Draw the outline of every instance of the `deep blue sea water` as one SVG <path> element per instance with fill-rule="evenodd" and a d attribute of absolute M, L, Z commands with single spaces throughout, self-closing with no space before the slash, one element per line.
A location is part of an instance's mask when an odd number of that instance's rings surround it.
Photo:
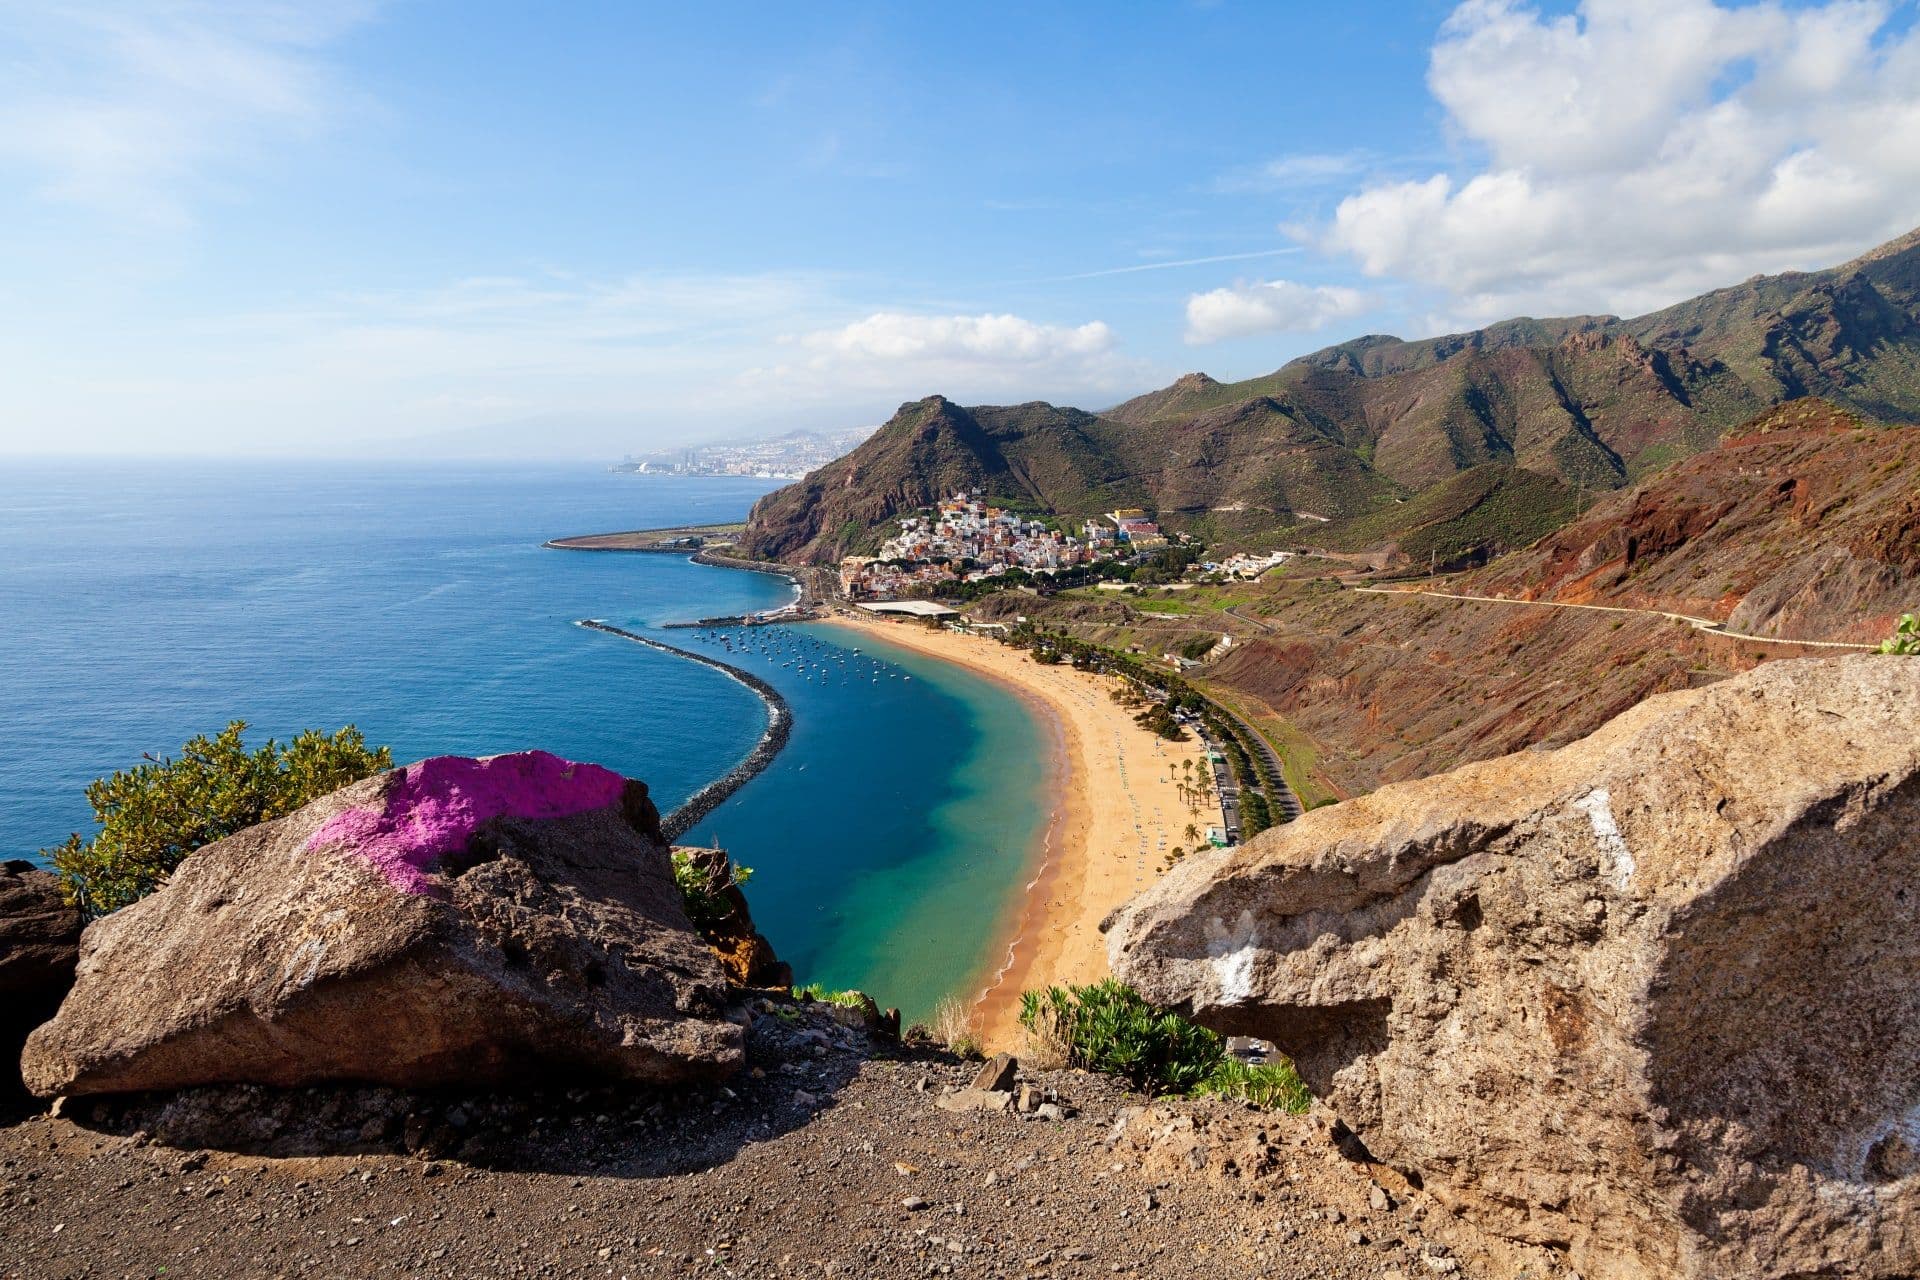
<path fill-rule="evenodd" d="M 758 698 L 717 671 L 571 624 L 589 616 L 648 632 L 669 621 L 770 607 L 791 595 L 781 578 L 698 566 L 676 556 L 569 553 L 540 547 L 550 536 L 740 518 L 767 482 L 616 476 L 593 468 L 8 462 L 0 472 L 0 857 L 27 856 L 91 825 L 83 793 L 86 781 L 241 718 L 260 736 L 354 723 L 401 759 L 540 747 L 647 780 L 663 813 L 734 764 L 756 741 L 766 721 Z M 802 979 L 863 988 L 917 1016 L 976 973 L 1043 819 L 1038 728 L 1014 696 L 963 671 L 821 626 L 755 638 L 832 664 L 837 678 L 782 665 L 792 654 L 750 653 L 740 660 L 783 690 L 796 712 L 792 742 L 773 765 L 687 837 L 720 842 L 757 872 L 749 890 L 758 922 Z M 660 637 L 682 645 L 714 642 L 675 630 Z M 841 678 L 843 657 L 866 678 Z"/>

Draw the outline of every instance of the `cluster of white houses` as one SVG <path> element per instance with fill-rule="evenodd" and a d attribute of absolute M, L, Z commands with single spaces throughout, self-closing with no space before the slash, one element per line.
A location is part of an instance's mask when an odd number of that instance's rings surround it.
<path fill-rule="evenodd" d="M 1241 552 L 1219 563 L 1209 562 L 1201 564 L 1200 570 L 1209 573 L 1218 572 L 1230 577 L 1250 580 L 1258 578 L 1267 571 L 1284 563 L 1292 557 L 1293 553 L 1285 551 L 1276 551 L 1261 555 Z"/>
<path fill-rule="evenodd" d="M 887 598 L 912 592 L 916 588 L 960 581 L 981 581 L 1016 568 L 1045 575 L 1167 545 L 1157 525 L 1140 509 L 1117 510 L 1104 520 L 1087 520 L 1081 538 L 983 501 L 978 489 L 943 500 L 929 513 L 900 518 L 900 533 L 884 542 L 875 557 L 848 556 L 840 564 L 841 588 L 852 598 Z"/>

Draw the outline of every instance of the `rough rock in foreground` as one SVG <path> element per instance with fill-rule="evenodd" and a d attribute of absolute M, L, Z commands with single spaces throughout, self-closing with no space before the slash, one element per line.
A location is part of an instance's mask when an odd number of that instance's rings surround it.
<path fill-rule="evenodd" d="M 56 1018 L 31 1036 L 21 1066 L 28 1086 L 44 1096 L 168 1089 L 225 1082 L 294 1086 L 335 1079 L 404 1086 L 488 1084 L 572 1074 L 662 1082 L 727 1075 L 742 1061 L 743 1030 L 723 1017 L 726 987 L 719 963 L 688 924 L 645 787 L 599 768 L 535 751 L 480 760 L 438 757 L 349 786 L 277 821 L 252 828 L 193 853 L 159 893 L 92 924 L 83 937 L 77 983 Z"/>
<path fill-rule="evenodd" d="M 1372 1151 L 1481 1223 L 1514 1238 L 1565 1248 L 1586 1276 L 1907 1275 L 1920 1268 L 1920 800 L 1920 660 L 1865 656 L 1776 663 L 1710 688 L 1652 699 L 1561 751 L 1511 755 L 1314 812 L 1241 848 L 1188 861 L 1113 918 L 1109 954 L 1120 978 L 1222 1030 L 1266 1036 L 1297 1057 L 1304 1076 Z"/>
<path fill-rule="evenodd" d="M 0 1095 L 19 1089 L 16 1066 L 23 1041 L 34 1028 L 53 1016 L 73 982 L 83 921 L 79 911 L 64 902 L 57 878 L 21 859 L 0 863 Z"/>

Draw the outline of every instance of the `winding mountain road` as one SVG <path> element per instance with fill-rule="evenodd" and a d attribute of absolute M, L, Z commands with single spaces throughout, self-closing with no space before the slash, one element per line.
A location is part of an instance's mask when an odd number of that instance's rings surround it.
<path fill-rule="evenodd" d="M 1687 624 L 1699 631 L 1732 639 L 1774 644 L 1858 650 L 1873 650 L 1875 645 L 1864 643 L 1791 639 L 1758 635 L 1727 630 L 1724 624 L 1711 619 L 1656 609 L 1536 600 L 1526 600 L 1415 589 L 1351 586 L 1351 590 L 1362 593 L 1407 596 L 1420 596 L 1461 601 L 1654 616 Z"/>
<path fill-rule="evenodd" d="M 1228 606 L 1221 609 L 1224 614 L 1251 625 L 1262 631 L 1271 633 L 1277 630 L 1271 624 L 1263 620 L 1238 612 L 1237 606 Z"/>

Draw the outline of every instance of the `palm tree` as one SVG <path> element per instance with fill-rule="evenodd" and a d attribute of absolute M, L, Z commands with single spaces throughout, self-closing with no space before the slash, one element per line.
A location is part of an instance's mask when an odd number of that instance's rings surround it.
<path fill-rule="evenodd" d="M 1183 834 L 1188 841 L 1197 843 L 1201 834 L 1199 830 L 1195 824 L 1191 822 L 1185 828 Z"/>

